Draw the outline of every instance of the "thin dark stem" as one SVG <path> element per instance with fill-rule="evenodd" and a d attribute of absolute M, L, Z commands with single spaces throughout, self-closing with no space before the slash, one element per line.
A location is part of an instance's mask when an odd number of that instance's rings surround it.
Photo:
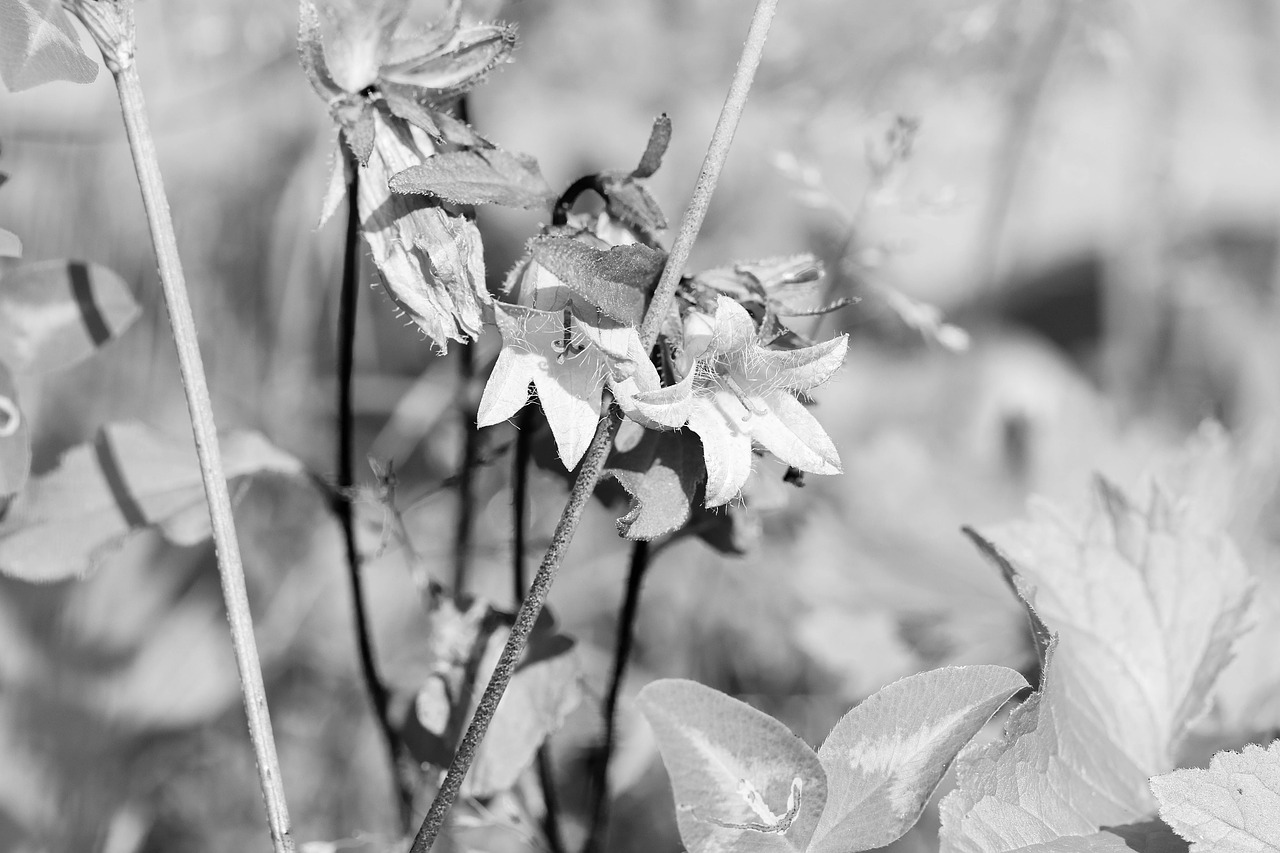
<path fill-rule="evenodd" d="M 358 204 L 359 166 L 344 148 L 349 177 L 347 192 L 348 207 L 338 317 L 337 360 L 337 432 L 336 461 L 337 487 L 334 504 L 343 534 L 346 561 L 352 594 L 356 636 L 361 673 L 388 756 L 402 821 L 406 827 L 411 826 L 413 791 L 400 772 L 398 757 L 398 739 L 389 719 L 389 694 L 380 674 L 372 641 L 372 633 L 361 577 L 361 561 L 357 545 L 354 516 L 355 454 L 353 392 L 354 357 L 358 305 L 360 258 L 360 222 Z"/>
<path fill-rule="evenodd" d="M 594 191 L 600 194 L 600 175 L 592 173 L 581 177 L 572 183 L 557 200 L 553 209 L 552 224 L 557 226 L 566 224 L 570 212 L 580 196 L 587 191 Z"/>
<path fill-rule="evenodd" d="M 534 409 L 527 405 L 518 418 L 512 477 L 512 570 L 514 599 L 519 606 L 526 598 L 526 581 L 525 554 L 526 550 L 528 485 L 534 427 Z M 566 849 L 559 821 L 559 807 L 552 764 L 547 743 L 539 745 L 537 756 L 537 770 L 544 803 L 543 831 L 551 853 L 565 853 Z"/>
<path fill-rule="evenodd" d="M 425 853 L 431 849 L 460 790 L 464 778 L 522 654 L 588 502 L 597 485 L 619 425 L 610 394 L 606 391 L 599 425 L 581 465 L 549 547 L 517 616 L 501 655 L 470 724 L 413 843 L 410 853 Z M 745 105 L 768 35 L 778 0 L 758 0 L 746 41 L 725 102 L 716 125 L 695 189 L 642 326 L 641 338 L 646 351 L 652 348 L 675 299 L 676 289 L 707 210 Z"/>
<path fill-rule="evenodd" d="M 462 458 L 457 479 L 457 503 L 455 533 L 453 547 L 453 589 L 455 596 L 465 592 L 471 559 L 474 524 L 474 476 L 479 454 L 479 434 L 477 426 L 477 401 L 475 353 L 472 345 L 464 345 L 460 351 L 459 412 L 463 434 Z"/>
<path fill-rule="evenodd" d="M 633 647 L 643 579 L 650 562 L 652 550 L 648 541 L 636 541 L 632 548 L 626 588 L 617 624 L 613 665 L 603 710 L 605 735 L 597 761 L 595 785 L 596 796 L 588 840 L 585 849 L 586 853 L 603 853 L 607 840 L 610 797 L 608 778 L 609 765 L 617 737 L 617 712 L 622 684 Z"/>

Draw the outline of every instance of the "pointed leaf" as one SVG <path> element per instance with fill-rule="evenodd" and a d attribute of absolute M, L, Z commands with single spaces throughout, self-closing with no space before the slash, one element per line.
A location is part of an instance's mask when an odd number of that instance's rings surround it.
<path fill-rule="evenodd" d="M 119 546 L 130 531 L 147 526 L 159 526 L 166 537 L 180 544 L 195 544 L 208 535 L 209 522 L 200 472 L 192 445 L 170 439 L 139 423 L 120 423 L 102 428 L 92 443 L 77 446 L 65 454 L 55 470 L 32 481 L 12 505 L 0 528 L 0 572 L 29 581 L 45 583 L 87 574 Z M 221 441 L 224 466 L 230 482 L 264 472 L 300 476 L 304 470 L 297 460 L 274 447 L 256 432 L 229 433 Z"/>
<path fill-rule="evenodd" d="M 911 676 L 885 687 L 853 709 L 838 722 L 818 753 L 827 775 L 828 802 L 809 849 L 813 853 L 850 853 L 880 847 L 895 841 L 916 823 L 927 801 L 953 759 L 1008 699 L 1028 685 L 1017 672 L 997 665 L 941 668 Z"/>
<path fill-rule="evenodd" d="M 299 25 L 297 43 L 300 65 L 306 77 L 319 97 L 328 104 L 346 94 L 331 77 L 328 71 L 324 53 L 322 29 L 318 12 L 314 3 L 309 0 L 299 0 Z"/>
<path fill-rule="evenodd" d="M 548 207 L 555 195 L 543 178 L 536 161 L 531 157 L 494 148 L 481 151 L 472 150 L 443 152 L 430 157 L 420 164 L 393 175 L 389 184 L 393 192 L 425 194 L 435 196 L 457 204 L 491 204 L 530 209 Z"/>
<path fill-rule="evenodd" d="M 614 320 L 631 325 L 639 325 L 646 301 L 661 274 L 665 260 L 665 253 L 639 244 L 617 246 L 603 252 L 570 237 L 541 237 L 530 242 L 533 258 L 583 298 Z"/>
<path fill-rule="evenodd" d="M 657 202 L 645 187 L 629 179 L 617 180 L 606 177 L 601 183 L 599 188 L 605 199 L 608 216 L 650 239 L 654 239 L 654 235 L 666 229 L 668 224 L 664 214 Z"/>
<path fill-rule="evenodd" d="M 1159 804 L 1161 817 L 1191 844 L 1191 853 L 1258 853 L 1262 851 L 1280 851 L 1280 740 L 1274 740 L 1267 749 L 1255 744 L 1246 745 L 1241 752 L 1220 752 L 1211 759 L 1208 769 L 1184 769 L 1153 778 L 1150 787 Z"/>
<path fill-rule="evenodd" d="M 94 351 L 122 333 L 140 316 L 141 310 L 124 281 L 104 266 L 77 261 L 51 261 L 24 265 L 0 277 L 0 359 L 16 372 L 45 372 L 66 368 L 92 355 Z"/>
<path fill-rule="evenodd" d="M 1051 841 L 1034 844 L 1019 849 L 1018 853 L 1187 853 L 1189 845 L 1160 820 L 1153 820 L 1107 828 L 1089 835 L 1067 836 Z"/>
<path fill-rule="evenodd" d="M 653 729 L 674 789 L 680 834 L 690 853 L 725 853 L 742 850 L 794 853 L 805 850 L 822 814 L 827 795 L 824 771 L 815 752 L 777 720 L 727 695 L 689 680 L 665 679 L 648 684 L 638 695 L 638 703 Z"/>
<path fill-rule="evenodd" d="M 13 93 L 48 82 L 61 80 L 77 83 L 88 83 L 97 78 L 98 64 L 80 49 L 78 35 L 58 0 L 0 0 L 0 81 Z"/>
<path fill-rule="evenodd" d="M 410 87 L 385 82 L 381 88 L 384 97 L 392 113 L 424 131 L 435 140 L 442 139 L 442 131 L 432 110 L 420 102 L 416 96 L 416 90 Z"/>
<path fill-rule="evenodd" d="M 27 481 L 31 463 L 31 435 L 25 415 L 20 407 L 15 387 L 11 376 L 4 364 L 0 361 L 0 518 L 4 517 L 5 499 L 21 490 Z"/>

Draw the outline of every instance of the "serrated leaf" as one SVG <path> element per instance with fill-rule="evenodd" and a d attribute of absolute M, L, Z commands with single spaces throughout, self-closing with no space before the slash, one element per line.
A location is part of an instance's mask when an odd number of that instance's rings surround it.
<path fill-rule="evenodd" d="M 540 237 L 530 242 L 533 259 L 562 281 L 578 295 L 616 321 L 630 325 L 638 325 L 643 316 L 646 301 L 661 274 L 666 258 L 663 252 L 638 244 L 615 246 L 606 251 L 595 249 L 575 239 L 567 237 Z"/>
<path fill-rule="evenodd" d="M 668 115 L 664 113 L 655 119 L 646 148 L 637 167 L 631 174 L 631 178 L 642 179 L 650 177 L 659 169 L 670 142 L 672 134 L 672 123 Z"/>
<path fill-rule="evenodd" d="M 812 853 L 850 853 L 884 846 L 898 839 L 913 826 L 952 760 L 1008 699 L 1028 685 L 1014 670 L 996 666 L 972 666 L 938 669 L 914 675 L 883 688 L 842 717 L 818 752 L 827 777 L 828 791 L 827 804 L 808 850 Z"/>
<path fill-rule="evenodd" d="M 26 484 L 32 462 L 30 429 L 24 413 L 20 407 L 16 390 L 11 376 L 4 364 L 0 362 L 0 518 L 2 518 L 6 498 L 20 491 Z"/>
<path fill-rule="evenodd" d="M 1069 836 L 1089 836 L 1108 826 L 1140 820 L 1155 809 L 1146 779 L 1174 768 L 1177 749 L 1190 725 L 1201 714 L 1214 680 L 1228 659 L 1250 596 L 1251 578 L 1227 537 L 1181 517 L 1173 502 L 1157 489 L 1145 509 L 1111 486 L 1101 490 L 1082 519 L 1074 519 L 1040 504 L 1026 521 L 999 527 L 986 538 L 1013 569 L 1018 587 L 1033 610 L 1059 640 L 1047 651 L 1042 689 L 1011 715 L 1003 740 L 958 760 L 959 787 L 941 802 L 943 850 L 971 853 L 1000 853 Z"/>
<path fill-rule="evenodd" d="M 11 506 L 0 527 L 0 572 L 28 581 L 49 582 L 84 575 L 118 547 L 131 530 L 156 525 L 167 538 L 179 544 L 193 545 L 209 535 L 209 521 L 201 478 L 193 446 L 162 435 L 138 423 L 121 423 L 105 426 L 91 443 L 77 446 L 66 453 L 55 470 L 32 480 Z M 305 471 L 300 463 L 253 432 L 234 432 L 220 440 L 224 465 L 229 482 L 267 472 L 297 476 Z"/>
<path fill-rule="evenodd" d="M 431 633 L 419 665 L 432 671 L 424 683 L 415 686 L 414 714 L 406 721 L 405 738 L 416 759 L 447 768 L 462 732 L 476 710 L 482 691 L 502 652 L 514 615 L 499 611 L 480 599 L 461 607 L 440 593 L 431 602 L 429 618 Z M 582 698 L 580 665 L 571 639 L 557 632 L 548 615 L 536 624 L 526 651 L 492 719 L 461 792 L 465 797 L 490 797 L 512 788 L 531 764 L 542 743 L 561 726 Z"/>
<path fill-rule="evenodd" d="M 629 179 L 617 180 L 605 177 L 601 183 L 599 188 L 605 200 L 607 214 L 613 219 L 653 240 L 655 234 L 666 229 L 668 224 L 664 214 L 657 202 L 645 187 Z"/>
<path fill-rule="evenodd" d="M 126 282 L 104 266 L 77 261 L 49 261 L 20 266 L 0 277 L 0 360 L 18 373 L 45 372 L 63 369 L 83 360 L 128 328 L 142 313 Z"/>
<path fill-rule="evenodd" d="M 1189 846 L 1161 821 L 1154 820 L 1106 828 L 1090 835 L 1069 836 L 1020 848 L 1018 853 L 1187 853 Z"/>
<path fill-rule="evenodd" d="M 485 24 L 458 31 L 451 43 L 444 50 L 433 51 L 424 56 L 389 65 L 382 69 L 381 75 L 384 80 L 432 91 L 438 97 L 443 98 L 464 94 L 497 66 L 507 61 L 516 44 L 515 30 L 509 26 Z"/>
<path fill-rule="evenodd" d="M 492 148 L 483 151 L 471 150 L 443 152 L 392 176 L 390 186 L 393 192 L 435 196 L 457 204 L 494 204 L 525 209 L 546 208 L 555 196 L 543 178 L 535 159 L 527 155 Z"/>
<path fill-rule="evenodd" d="M 816 754 L 780 722 L 742 702 L 695 682 L 664 678 L 643 687 L 636 701 L 653 729 L 673 787 L 681 837 L 690 853 L 726 853 L 743 850 L 794 853 L 805 850 L 818 824 L 827 796 L 825 773 Z M 788 801 L 795 807 L 795 814 L 788 813 Z M 776 820 L 767 821 L 769 811 Z"/>
<path fill-rule="evenodd" d="M 630 511 L 617 522 L 620 535 L 633 540 L 650 540 L 677 530 L 688 522 L 698 486 L 705 477 L 701 447 L 695 435 L 688 431 L 646 430 L 639 442 L 625 452 L 613 451 L 602 474 L 614 477 L 631 497 Z"/>
<path fill-rule="evenodd" d="M 76 32 L 58 0 L 0 0 L 0 79 L 10 91 L 17 92 L 45 83 L 59 80 L 85 84 L 96 79 L 99 65 L 80 48 Z"/>
<path fill-rule="evenodd" d="M 1151 779 L 1151 789 L 1159 804 L 1160 816 L 1191 844 L 1191 853 L 1259 853 L 1263 851 L 1280 851 L 1280 740 L 1274 740 L 1267 749 L 1251 743 L 1238 752 L 1220 752 L 1213 757 L 1208 768 L 1179 770 Z"/>

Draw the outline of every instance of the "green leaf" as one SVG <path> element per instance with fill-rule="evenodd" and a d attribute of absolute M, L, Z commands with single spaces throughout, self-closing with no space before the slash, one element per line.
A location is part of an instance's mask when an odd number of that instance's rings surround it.
<path fill-rule="evenodd" d="M 1280 740 L 1274 740 L 1267 749 L 1255 744 L 1246 745 L 1241 752 L 1220 752 L 1213 757 L 1208 768 L 1179 770 L 1151 779 L 1151 789 L 1159 804 L 1160 815 L 1180 836 L 1191 842 L 1191 853 L 1258 853 L 1262 851 L 1280 851 Z"/>
<path fill-rule="evenodd" d="M 97 78 L 98 64 L 80 49 L 78 35 L 58 0 L 0 0 L 0 81 L 13 93 L 48 82 L 61 80 L 76 83 L 88 83 Z"/>
<path fill-rule="evenodd" d="M 531 209 L 548 207 L 555 195 L 543 178 L 535 159 L 527 155 L 507 152 L 498 148 L 443 152 L 427 158 L 421 163 L 391 176 L 390 185 L 393 192 L 407 194 L 427 194 L 458 204 L 496 204 L 511 207 Z"/>
<path fill-rule="evenodd" d="M 156 525 L 170 541 L 189 546 L 208 537 L 210 526 L 201 477 L 193 445 L 168 438 L 136 422 L 104 426 L 92 442 L 68 450 L 54 471 L 34 479 L 12 504 L 0 527 L 0 572 L 28 581 L 51 582 L 83 575 L 96 568 L 135 529 Z M 296 459 L 280 451 L 255 432 L 237 432 L 222 437 L 221 445 L 225 474 L 230 482 L 265 473 L 301 476 L 305 470 Z"/>
<path fill-rule="evenodd" d="M 925 804 L 957 753 L 975 736 L 1000 707 L 1027 684 L 1014 670 L 997 666 L 973 666 L 938 669 L 914 675 L 883 688 L 842 717 L 818 752 L 827 777 L 828 801 L 809 848 L 810 853 L 849 853 L 881 847 L 898 839 L 917 822 Z"/>
<path fill-rule="evenodd" d="M 657 202 L 644 186 L 629 179 L 617 179 L 606 176 L 601 180 L 600 189 L 606 203 L 606 211 L 610 217 L 650 239 L 654 239 L 655 234 L 666 229 L 668 224 L 664 214 Z"/>
<path fill-rule="evenodd" d="M 0 519 L 4 516 L 5 498 L 19 492 L 27 482 L 31 463 L 31 437 L 27 420 L 19 404 L 16 389 L 8 369 L 0 361 Z"/>
<path fill-rule="evenodd" d="M 638 244 L 616 246 L 606 251 L 598 250 L 570 237 L 539 237 L 530 242 L 533 259 L 548 270 L 580 296 L 614 320 L 629 325 L 638 325 L 642 318 L 646 301 L 660 277 L 666 258 L 663 252 Z"/>
<path fill-rule="evenodd" d="M 440 140 L 443 134 L 436 117 L 432 110 L 420 102 L 415 94 L 416 90 L 410 87 L 385 82 L 380 88 L 389 108 L 392 113 L 424 131 L 434 140 Z"/>
<path fill-rule="evenodd" d="M 637 701 L 653 729 L 674 790 L 680 835 L 690 853 L 725 853 L 742 850 L 794 853 L 805 850 L 818 824 L 828 795 L 825 774 L 817 755 L 779 721 L 731 697 L 691 681 L 665 678 L 643 687 Z"/>
<path fill-rule="evenodd" d="M 18 373 L 47 372 L 66 368 L 83 360 L 127 329 L 142 313 L 126 283 L 106 267 L 79 261 L 49 261 L 20 266 L 0 278 L 0 360 Z"/>
<path fill-rule="evenodd" d="M 434 97 L 441 99 L 463 94 L 478 83 L 497 66 L 509 60 L 516 43 L 515 30 L 508 26 L 487 24 L 474 26 L 458 32 L 451 43 L 441 51 L 434 50 L 426 55 L 385 66 L 380 73 L 383 80 L 429 90 Z"/>
<path fill-rule="evenodd" d="M 624 452 L 614 449 L 602 474 L 614 477 L 632 498 L 629 512 L 617 521 L 619 533 L 626 538 L 634 540 L 650 540 L 682 528 L 689 521 L 698 486 L 705 478 L 701 447 L 695 435 L 687 431 L 645 430 L 639 441 Z"/>
<path fill-rule="evenodd" d="M 1089 835 L 1067 836 L 1051 841 L 1034 844 L 1019 849 L 1018 853 L 1187 853 L 1188 845 L 1160 820 L 1153 820 L 1107 828 Z"/>
<path fill-rule="evenodd" d="M 1016 586 L 1033 613 L 1058 639 L 1046 652 L 1041 691 L 1012 713 L 1003 739 L 957 760 L 959 784 L 941 803 L 943 850 L 967 853 L 1001 853 L 1070 836 L 1090 836 L 1104 827 L 1143 819 L 1155 809 L 1146 780 L 1174 768 L 1177 751 L 1191 723 L 1202 714 L 1213 682 L 1229 658 L 1250 597 L 1252 580 L 1228 537 L 1181 514 L 1158 487 L 1146 507 L 1140 507 L 1112 485 L 1100 486 L 1090 508 L 1074 517 L 1043 504 L 1034 506 L 1029 520 L 991 530 L 988 554 L 996 553 L 1011 566 Z"/>

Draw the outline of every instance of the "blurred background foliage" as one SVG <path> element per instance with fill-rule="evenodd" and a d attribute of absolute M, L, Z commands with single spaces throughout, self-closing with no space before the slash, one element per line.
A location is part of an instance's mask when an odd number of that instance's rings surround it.
<path fill-rule="evenodd" d="M 833 294 L 862 297 L 821 326 L 853 335 L 848 366 L 819 397 L 817 414 L 838 444 L 847 473 L 793 489 L 763 464 L 748 497 L 758 536 L 748 557 L 726 558 L 691 540 L 664 549 L 648 578 L 627 697 L 654 676 L 690 676 L 752 701 L 816 744 L 849 705 L 904 674 L 949 663 L 1003 663 L 1031 672 L 1034 659 L 1018 605 L 957 530 L 1014 516 L 1032 493 L 1077 500 L 1096 468 L 1129 483 L 1153 466 L 1183 472 L 1210 512 L 1231 522 L 1262 581 L 1257 630 L 1246 643 L 1188 760 L 1280 726 L 1280 675 L 1265 663 L 1276 638 L 1276 442 L 1280 205 L 1280 7 L 1269 0 L 1044 0 L 792 0 L 782 5 L 768 55 L 691 267 L 811 250 L 825 260 Z M 210 545 L 179 548 L 146 533 L 88 580 L 40 587 L 0 580 L 0 847 L 7 850 L 184 851 L 258 849 L 266 842 Z M 140 61 L 222 426 L 257 428 L 328 478 L 333 454 L 333 343 L 343 223 L 315 226 L 334 144 L 330 123 L 296 67 L 294 4 L 282 0 L 140 2 Z M 660 111 L 676 125 L 671 150 L 651 189 L 674 220 L 690 191 L 752 9 L 744 0 L 476 0 L 474 13 L 519 22 L 518 58 L 472 96 L 472 121 L 502 145 L 536 155 L 553 187 L 595 170 L 631 167 Z M 110 78 L 85 87 L 57 84 L 0 98 L 1 225 L 21 235 L 27 260 L 73 256 L 110 265 L 131 283 L 147 316 L 98 359 L 20 390 L 36 422 L 36 471 L 107 421 L 136 418 L 181 434 L 185 417 L 153 260 Z M 288 791 L 300 840 L 387 837 L 396 820 L 383 754 L 356 672 L 350 603 L 337 530 L 318 494 L 265 479 L 241 498 L 239 516 Z M 361 292 L 356 390 L 361 452 L 396 464 L 409 535 L 438 580 L 446 581 L 455 501 L 441 485 L 458 468 L 457 353 L 439 359 L 375 288 Z M 583 837 L 587 751 L 594 741 L 628 555 L 607 510 L 593 506 L 550 602 L 562 630 L 577 639 L 587 700 L 552 741 L 571 846 Z M 668 786 L 645 726 L 624 700 L 612 850 L 679 850 Z M 378 643 L 391 678 L 412 679 L 424 618 L 401 550 L 392 548 L 366 567 Z M 508 464 L 481 468 L 473 591 L 510 605 Z M 480 212 L 493 287 L 542 219 L 536 214 Z M 467 814 L 463 843 L 484 850 L 529 850 L 529 835 L 496 803 Z M 544 545 L 566 492 L 560 477 L 535 474 L 532 550 Z M 956 353 L 926 335 L 931 304 L 968 333 L 971 346 Z M 935 850 L 934 816 L 896 846 Z M 1198 423 L 1222 420 L 1235 448 Z M 368 535 L 376 538 L 381 509 L 368 500 Z"/>

